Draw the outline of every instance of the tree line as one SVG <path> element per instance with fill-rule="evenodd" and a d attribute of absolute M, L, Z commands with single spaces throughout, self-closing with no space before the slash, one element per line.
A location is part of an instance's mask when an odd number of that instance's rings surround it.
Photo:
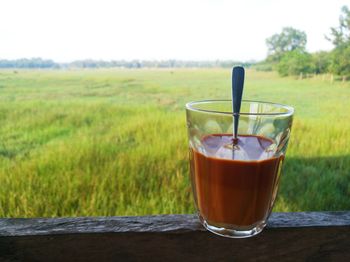
<path fill-rule="evenodd" d="M 58 68 L 61 66 L 52 60 L 39 58 L 30 58 L 32 59 L 22 58 L 24 59 L 8 60 L 4 59 L 0 59 L 0 68 Z"/>
<path fill-rule="evenodd" d="M 350 77 L 350 9 L 346 6 L 342 6 L 341 13 L 339 20 L 339 26 L 330 28 L 331 34 L 325 38 L 328 40 L 335 46 L 331 51 L 323 51 L 312 53 L 308 53 L 306 50 L 307 36 L 305 32 L 289 27 L 283 28 L 281 33 L 275 34 L 265 40 L 268 50 L 268 56 L 264 61 L 256 65 L 256 69 L 268 71 L 271 70 L 277 70 L 280 75 L 283 76 L 305 74 L 318 74 L 329 73 L 342 76 L 344 80 Z"/>
<path fill-rule="evenodd" d="M 110 61 L 98 60 L 94 60 L 90 59 L 74 61 L 69 63 L 57 63 L 52 60 L 47 60 L 40 58 L 32 58 L 30 59 L 22 59 L 12 60 L 0 59 L 0 68 L 25 68 L 29 69 L 34 68 L 41 68 L 45 69 L 50 68 L 54 69 L 61 68 L 61 69 L 68 68 L 112 68 L 116 67 L 127 68 L 210 68 L 219 67 L 228 68 L 238 64 L 246 67 L 250 67 L 255 62 L 244 62 L 229 60 L 203 61 L 193 61 L 175 60 L 171 59 L 167 60 L 114 60 Z"/>

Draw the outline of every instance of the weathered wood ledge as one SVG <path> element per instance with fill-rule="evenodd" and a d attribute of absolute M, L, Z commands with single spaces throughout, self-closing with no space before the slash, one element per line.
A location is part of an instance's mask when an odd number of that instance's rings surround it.
<path fill-rule="evenodd" d="M 311 212 L 289 213 L 273 213 L 270 218 L 266 229 L 260 234 L 254 237 L 245 239 L 232 239 L 220 237 L 205 231 L 194 215 L 169 215 L 130 217 L 88 217 L 66 218 L 36 218 L 32 219 L 14 218 L 0 218 L 0 261 L 101 261 L 170 261 L 186 260 L 203 261 L 213 261 L 252 260 L 256 261 L 275 260 L 350 261 L 350 211 L 344 212 Z"/>

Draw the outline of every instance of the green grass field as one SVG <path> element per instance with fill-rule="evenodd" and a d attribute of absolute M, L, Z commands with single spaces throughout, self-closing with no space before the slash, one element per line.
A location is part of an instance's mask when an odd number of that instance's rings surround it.
<path fill-rule="evenodd" d="M 107 70 L 35 71 L 0 71 L 0 217 L 98 216 L 111 215 L 135 215 L 194 212 L 189 179 L 187 140 L 184 105 L 187 101 L 211 98 L 230 98 L 230 70 L 219 69 L 131 70 Z M 350 84 L 338 82 L 331 83 L 319 77 L 301 80 L 289 78 L 280 78 L 274 73 L 247 71 L 244 98 L 277 102 L 295 106 L 296 113 L 278 199 L 273 211 L 332 210 L 350 210 Z"/>

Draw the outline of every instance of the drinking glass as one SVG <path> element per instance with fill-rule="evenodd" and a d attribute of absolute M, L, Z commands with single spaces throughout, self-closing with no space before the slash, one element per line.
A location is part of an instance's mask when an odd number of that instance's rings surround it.
<path fill-rule="evenodd" d="M 261 232 L 265 226 L 275 201 L 280 180 L 282 168 L 290 135 L 294 110 L 292 107 L 275 103 L 255 101 L 242 101 L 241 110 L 239 114 L 238 141 L 233 139 L 233 119 L 232 104 L 231 100 L 207 100 L 186 103 L 186 112 L 189 143 L 191 179 L 193 194 L 198 215 L 201 222 L 205 228 L 212 232 L 222 236 L 237 238 L 253 236 Z"/>

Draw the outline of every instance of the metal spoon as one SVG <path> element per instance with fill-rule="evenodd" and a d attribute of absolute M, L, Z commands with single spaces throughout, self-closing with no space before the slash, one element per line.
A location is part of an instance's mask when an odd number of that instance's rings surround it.
<path fill-rule="evenodd" d="M 233 129 L 233 143 L 234 145 L 238 143 L 238 132 L 239 116 L 241 105 L 243 91 L 244 81 L 245 72 L 243 67 L 239 66 L 237 66 L 232 68 L 232 104 L 234 128 Z"/>

